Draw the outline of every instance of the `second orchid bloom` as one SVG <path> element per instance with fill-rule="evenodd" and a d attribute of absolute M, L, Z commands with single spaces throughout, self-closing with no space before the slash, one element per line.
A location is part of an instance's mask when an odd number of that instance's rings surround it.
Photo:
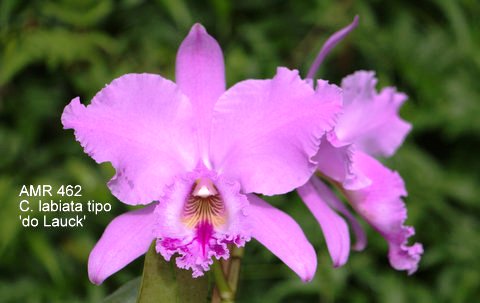
<path fill-rule="evenodd" d="M 316 253 L 299 226 L 291 217 L 262 200 L 255 194 L 272 195 L 283 194 L 298 188 L 302 197 L 321 224 L 335 265 L 343 265 L 348 255 L 350 243 L 347 226 L 332 208 L 344 214 L 352 223 L 357 235 L 357 249 L 364 246 L 365 238 L 354 217 L 314 174 L 318 169 L 325 178 L 340 186 L 354 208 L 390 242 L 390 261 L 395 268 L 415 271 L 421 252 L 421 246 L 407 247 L 405 241 L 414 231 L 402 225 L 407 215 L 400 197 L 406 193 L 400 178 L 363 152 L 391 155 L 401 142 L 410 126 L 397 118 L 397 112 L 404 98 L 392 90 L 378 96 L 372 90 L 373 74 L 357 74 L 344 80 L 344 92 L 338 87 L 320 79 L 313 88 L 312 81 L 301 79 L 297 71 L 279 67 L 273 79 L 242 81 L 226 90 L 223 55 L 218 43 L 197 23 L 182 43 L 177 54 L 175 83 L 158 75 L 148 74 L 127 74 L 115 80 L 99 92 L 86 107 L 76 97 L 64 110 L 61 121 L 66 129 L 74 129 L 76 137 L 86 152 L 98 163 L 111 162 L 117 172 L 108 184 L 111 191 L 120 201 L 132 205 L 144 204 L 144 208 L 120 215 L 111 222 L 90 254 L 88 267 L 90 280 L 97 285 L 147 251 L 152 241 L 156 241 L 156 249 L 167 261 L 174 257 L 179 268 L 191 269 L 194 277 L 203 275 L 215 259 L 230 257 L 227 245 L 242 246 L 253 237 L 276 255 L 305 281 L 313 279 L 317 263 Z M 386 122 L 396 127 L 381 128 Z"/>

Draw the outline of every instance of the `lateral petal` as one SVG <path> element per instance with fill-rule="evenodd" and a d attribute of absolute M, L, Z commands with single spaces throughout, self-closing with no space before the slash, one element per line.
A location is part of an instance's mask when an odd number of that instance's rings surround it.
<path fill-rule="evenodd" d="M 371 155 L 378 156 L 391 156 L 401 144 L 412 126 L 400 118 L 398 112 L 401 106 L 407 98 L 405 94 L 397 92 L 394 87 L 389 87 L 385 88 L 378 94 L 375 89 L 377 81 L 373 72 L 362 71 L 358 71 L 353 74 L 344 78 L 342 82 L 342 87 L 344 91 L 344 112 L 339 118 L 338 123 L 335 129 L 337 137 L 341 142 L 348 143 L 355 143 L 358 148 Z"/>
<path fill-rule="evenodd" d="M 251 204 L 248 209 L 248 219 L 252 228 L 252 237 L 256 239 L 294 271 L 305 282 L 311 281 L 315 273 L 317 264 L 317 259 L 315 251 L 313 247 L 305 236 L 299 225 L 289 216 L 285 213 L 275 208 L 251 193 L 248 197 Z"/>
<path fill-rule="evenodd" d="M 317 180 L 317 186 L 314 185 L 313 180 L 311 180 L 304 185 L 298 188 L 297 191 L 303 201 L 315 217 L 323 232 L 325 239 L 334 267 L 338 267 L 344 265 L 348 259 L 350 248 L 350 239 L 348 227 L 344 219 L 331 209 L 330 204 L 335 202 L 330 201 L 330 203 L 325 201 L 335 199 L 334 195 L 326 187 L 322 187 L 321 181 Z M 314 176 L 312 179 L 316 179 Z"/>
<path fill-rule="evenodd" d="M 99 92 L 88 106 L 82 105 L 78 97 L 74 99 L 66 107 L 62 115 L 62 122 L 65 129 L 74 129 L 76 138 L 87 152 L 97 163 L 111 162 L 117 173 L 108 184 L 113 194 L 122 201 L 129 204 L 146 204 L 159 198 L 163 190 L 163 186 L 170 183 L 174 175 L 195 167 L 198 157 L 194 128 L 191 123 L 192 111 L 191 106 L 186 96 L 182 94 L 174 83 L 157 75 L 147 74 L 128 74 L 116 79 Z"/>
<path fill-rule="evenodd" d="M 341 92 L 337 86 L 327 84 L 324 80 L 319 82 L 316 90 L 298 76 L 298 72 L 279 67 L 274 78 L 267 80 L 249 80 L 238 83 L 221 96 L 215 107 L 212 132 L 211 157 L 214 168 L 218 171 L 228 175 L 231 179 L 239 180 L 245 193 L 255 192 L 270 195 L 286 193 L 308 181 L 317 164 L 311 158 L 317 153 L 320 139 L 334 125 L 334 118 L 341 106 Z"/>
<path fill-rule="evenodd" d="M 154 239 L 154 229 L 155 221 L 154 210 L 157 203 L 153 203 L 143 208 L 128 212 L 119 216 L 112 220 L 105 230 L 102 236 L 89 255 L 88 266 L 88 272 L 91 282 L 95 284 L 100 284 L 107 278 L 118 271 L 137 258 L 145 253 Z"/>
<path fill-rule="evenodd" d="M 186 94 L 192 103 L 194 114 L 195 112 L 195 121 L 198 125 L 201 152 L 205 160 L 208 155 L 208 145 L 214 105 L 218 99 L 225 91 L 225 77 L 223 53 L 217 41 L 207 33 L 205 29 L 200 23 L 193 25 L 188 35 L 182 43 L 177 53 L 176 68 L 176 81 L 182 92 Z"/>
<path fill-rule="evenodd" d="M 391 266 L 398 270 L 407 270 L 409 274 L 414 273 L 417 269 L 423 250 L 422 245 L 418 243 L 408 246 L 408 238 L 414 234 L 414 228 L 409 226 L 405 226 L 404 223 L 407 217 L 407 211 L 404 203 L 400 197 L 407 195 L 403 181 L 397 173 L 388 169 L 375 159 L 358 151 L 355 155 L 355 161 L 363 172 L 372 180 L 372 184 L 368 187 L 355 191 L 345 191 L 350 202 L 356 211 L 376 230 L 387 240 L 389 247 L 389 259 Z"/>

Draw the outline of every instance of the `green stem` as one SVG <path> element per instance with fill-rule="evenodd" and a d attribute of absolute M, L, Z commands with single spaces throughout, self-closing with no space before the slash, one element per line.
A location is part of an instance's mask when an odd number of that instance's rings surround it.
<path fill-rule="evenodd" d="M 233 303 L 234 297 L 234 295 L 225 276 L 221 266 L 220 261 L 216 260 L 215 259 L 212 268 L 216 285 L 217 288 L 220 296 L 221 302 L 222 303 Z"/>
<path fill-rule="evenodd" d="M 231 250 L 230 262 L 228 270 L 228 277 L 227 277 L 229 285 L 232 291 L 234 297 L 235 297 L 238 285 L 239 276 L 241 263 L 244 253 L 244 249 L 243 247 L 239 247 L 233 246 Z"/>
<path fill-rule="evenodd" d="M 212 299 L 212 303 L 233 303 L 236 295 L 239 277 L 241 261 L 244 254 L 244 248 L 240 248 L 233 245 L 230 248 L 230 259 L 221 261 L 215 260 L 212 269 L 214 275 L 216 286 L 213 291 Z"/>

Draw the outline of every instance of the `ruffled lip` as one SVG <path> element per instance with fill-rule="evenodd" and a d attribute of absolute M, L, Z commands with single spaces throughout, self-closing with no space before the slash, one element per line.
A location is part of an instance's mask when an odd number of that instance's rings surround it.
<path fill-rule="evenodd" d="M 250 240 L 250 231 L 244 211 L 248 204 L 246 197 L 240 193 L 240 187 L 238 183 L 226 179 L 215 172 L 208 169 L 203 165 L 199 165 L 194 171 L 177 178 L 174 183 L 165 190 L 166 194 L 155 210 L 158 220 L 155 233 L 157 239 L 156 246 L 157 252 L 161 254 L 166 260 L 170 260 L 177 253 L 176 260 L 178 268 L 191 269 L 194 277 L 200 276 L 209 269 L 214 259 L 227 259 L 229 255 L 228 245 L 244 246 L 245 242 Z"/>

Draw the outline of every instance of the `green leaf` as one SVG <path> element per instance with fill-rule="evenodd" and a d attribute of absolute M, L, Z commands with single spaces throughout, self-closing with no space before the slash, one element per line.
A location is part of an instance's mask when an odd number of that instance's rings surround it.
<path fill-rule="evenodd" d="M 97 1 L 92 0 L 74 1 L 69 0 L 67 1 L 45 2 L 42 8 L 42 12 L 47 16 L 55 18 L 65 23 L 80 27 L 91 27 L 97 24 L 106 18 L 113 10 L 113 4 L 111 0 Z"/>
<path fill-rule="evenodd" d="M 193 278 L 190 271 L 180 269 L 172 262 L 165 261 L 162 256 L 156 252 L 154 242 L 150 248 L 146 255 L 145 259 L 143 277 L 139 295 L 136 303 L 197 303 L 206 302 L 208 293 L 209 286 L 207 277 Z"/>
<path fill-rule="evenodd" d="M 55 283 L 60 284 L 65 280 L 63 271 L 58 262 L 58 256 L 56 250 L 49 244 L 45 233 L 43 234 L 39 234 L 30 233 L 26 236 L 32 251 L 31 254 L 38 259 L 38 261 L 46 270 L 52 279 Z"/>
<path fill-rule="evenodd" d="M 166 10 L 170 15 L 178 26 L 183 29 L 187 30 L 192 25 L 193 21 L 192 17 L 188 8 L 185 2 L 181 0 L 158 0 L 157 2 L 165 7 Z"/>
<path fill-rule="evenodd" d="M 126 283 L 106 298 L 104 299 L 103 303 L 135 303 L 138 292 L 141 282 L 141 276 Z"/>
<path fill-rule="evenodd" d="M 98 63 L 103 58 L 105 53 L 111 55 L 119 49 L 119 43 L 104 33 L 98 32 L 75 32 L 62 28 L 55 28 L 53 29 L 36 29 L 24 32 L 20 35 L 13 38 L 5 42 L 4 49 L 0 54 L 0 65 L 2 68 L 0 71 L 0 86 L 8 83 L 13 77 L 22 72 L 23 69 L 31 64 L 41 62 L 51 69 L 53 69 L 60 65 L 68 66 L 76 62 Z"/>

